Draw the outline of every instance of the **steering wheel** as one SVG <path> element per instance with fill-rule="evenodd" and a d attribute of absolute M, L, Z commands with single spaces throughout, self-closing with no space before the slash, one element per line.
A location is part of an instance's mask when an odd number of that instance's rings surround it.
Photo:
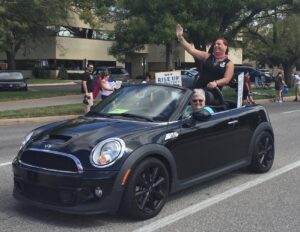
<path fill-rule="evenodd" d="M 206 105 L 223 105 L 224 103 L 224 99 L 223 95 L 221 91 L 218 87 L 212 89 L 205 87 L 203 89 L 205 92 L 206 101 Z"/>

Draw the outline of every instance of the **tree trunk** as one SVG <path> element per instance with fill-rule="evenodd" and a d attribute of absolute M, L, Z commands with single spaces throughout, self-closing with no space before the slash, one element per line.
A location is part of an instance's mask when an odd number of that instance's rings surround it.
<path fill-rule="evenodd" d="M 174 68 L 173 56 L 173 52 L 174 48 L 173 49 L 173 44 L 170 40 L 169 42 L 167 42 L 165 46 L 166 46 L 166 70 L 173 70 Z"/>
<path fill-rule="evenodd" d="M 14 70 L 16 69 L 15 54 L 12 52 L 10 52 L 6 51 L 7 60 L 8 64 L 8 70 Z"/>
<path fill-rule="evenodd" d="M 292 84 L 293 84 L 292 81 L 292 75 L 293 67 L 295 66 L 288 64 L 284 64 L 282 65 L 284 72 L 284 77 L 285 81 L 289 88 L 291 88 Z"/>

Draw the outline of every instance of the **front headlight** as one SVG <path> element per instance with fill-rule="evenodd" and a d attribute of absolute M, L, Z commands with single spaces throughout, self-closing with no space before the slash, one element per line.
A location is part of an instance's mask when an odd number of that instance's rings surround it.
<path fill-rule="evenodd" d="M 109 138 L 97 144 L 92 151 L 91 156 L 91 161 L 94 166 L 101 167 L 112 165 L 118 158 L 122 157 L 123 154 L 125 149 L 125 145 L 124 141 L 118 138 Z"/>
<path fill-rule="evenodd" d="M 31 138 L 34 133 L 34 131 L 32 131 L 28 133 L 25 137 L 21 144 L 20 150 L 21 149 L 28 143 L 28 142 Z"/>

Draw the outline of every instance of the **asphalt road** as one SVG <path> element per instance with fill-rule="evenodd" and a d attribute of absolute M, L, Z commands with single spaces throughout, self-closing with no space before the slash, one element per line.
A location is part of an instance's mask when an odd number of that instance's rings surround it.
<path fill-rule="evenodd" d="M 104 215 L 80 216 L 68 215 L 25 205 L 17 201 L 12 197 L 13 179 L 10 162 L 16 154 L 23 136 L 40 124 L 21 124 L 14 126 L 0 126 L 0 231 L 85 231 L 155 231 L 204 231 L 210 232 L 219 231 L 238 232 L 247 231 L 279 231 L 300 232 L 300 153 L 299 146 L 300 130 L 299 120 L 300 114 L 300 103 L 287 102 L 282 104 L 271 104 L 267 106 L 275 134 L 276 156 L 274 166 L 269 173 L 262 175 L 252 174 L 245 169 L 237 171 L 201 185 L 193 187 L 171 196 L 161 213 L 153 219 L 141 222 L 136 222 L 117 215 Z"/>

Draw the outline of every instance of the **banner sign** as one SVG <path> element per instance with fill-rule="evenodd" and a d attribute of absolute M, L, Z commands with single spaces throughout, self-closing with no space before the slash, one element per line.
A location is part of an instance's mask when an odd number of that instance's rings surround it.
<path fill-rule="evenodd" d="M 238 108 L 242 107 L 243 101 L 243 94 L 244 78 L 244 72 L 243 72 L 239 74 L 238 77 L 237 98 L 237 108 Z"/>
<path fill-rule="evenodd" d="M 171 71 L 169 72 L 161 72 L 155 73 L 155 83 L 160 84 L 164 84 L 173 85 L 182 86 L 181 71 Z"/>

